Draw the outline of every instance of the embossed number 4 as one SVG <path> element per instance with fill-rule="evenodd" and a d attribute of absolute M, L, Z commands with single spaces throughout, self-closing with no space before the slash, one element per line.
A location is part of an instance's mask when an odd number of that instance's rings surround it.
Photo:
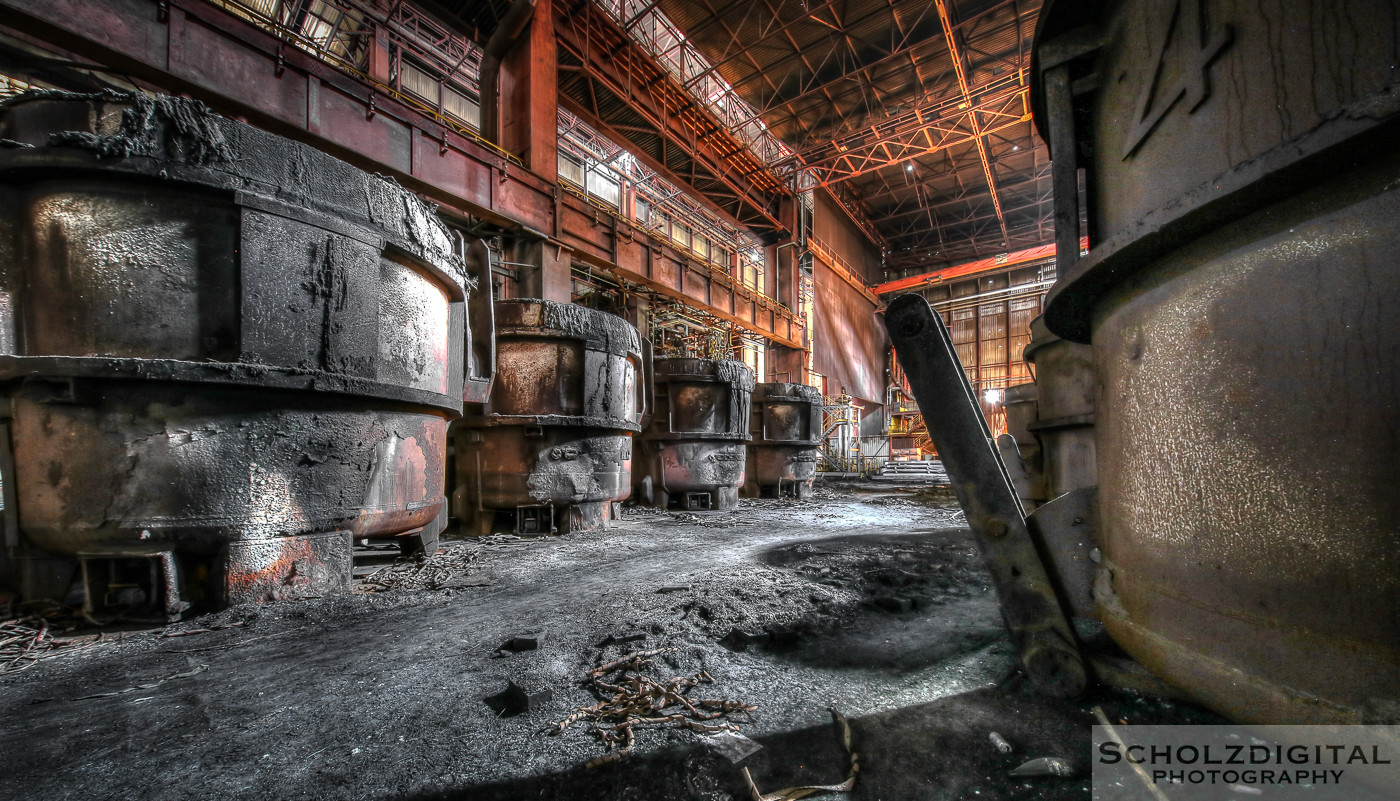
<path fill-rule="evenodd" d="M 1169 20 L 1163 31 L 1157 47 L 1151 74 L 1139 97 L 1133 129 L 1129 132 L 1123 159 L 1127 159 L 1136 151 L 1173 107 L 1185 97 L 1188 113 L 1193 112 L 1209 95 L 1208 67 L 1232 40 L 1233 33 L 1230 25 L 1223 25 L 1206 38 L 1203 24 L 1205 0 L 1176 0 Z M 1158 86 L 1163 70 L 1166 51 L 1176 35 L 1180 41 L 1179 49 L 1183 63 L 1174 84 L 1159 91 Z"/>

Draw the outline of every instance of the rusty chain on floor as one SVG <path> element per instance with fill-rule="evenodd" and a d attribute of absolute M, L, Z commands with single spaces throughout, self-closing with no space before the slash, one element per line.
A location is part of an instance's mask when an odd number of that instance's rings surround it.
<path fill-rule="evenodd" d="M 588 732 L 615 752 L 588 764 L 592 766 L 617 759 L 630 752 L 636 741 L 636 728 L 654 726 L 682 728 L 704 734 L 728 731 L 737 733 L 740 727 L 728 721 L 731 714 L 742 713 L 750 723 L 756 706 L 733 700 L 689 698 L 686 693 L 703 684 L 715 684 L 713 677 L 706 671 L 660 681 L 642 672 L 652 665 L 652 658 L 675 649 L 659 648 L 634 652 L 590 670 L 584 683 L 604 700 L 590 706 L 580 707 L 546 729 L 548 735 L 555 736 L 581 720 L 595 724 Z"/>

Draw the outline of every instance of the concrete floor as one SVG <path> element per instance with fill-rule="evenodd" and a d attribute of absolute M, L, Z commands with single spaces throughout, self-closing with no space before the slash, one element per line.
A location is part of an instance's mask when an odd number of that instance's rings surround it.
<path fill-rule="evenodd" d="M 230 610 L 175 625 L 165 632 L 233 626 L 172 639 L 151 631 L 96 644 L 0 679 L 0 799 L 219 798 L 706 799 L 749 799 L 742 766 L 765 793 L 797 784 L 841 782 L 848 767 L 827 711 L 832 706 L 850 718 L 862 772 L 849 799 L 1088 798 L 1089 711 L 1095 703 L 1130 723 L 1218 722 L 1216 717 L 1184 705 L 1102 689 L 1075 703 L 1037 698 L 1017 676 L 994 598 L 960 514 L 943 493 L 865 483 L 825 488 L 816 502 L 746 501 L 736 512 L 696 515 L 637 510 L 606 533 L 449 546 L 480 549 L 472 566 L 437 590 L 394 590 Z M 544 727 L 594 700 L 582 682 L 589 669 L 633 649 L 670 647 L 649 672 L 661 679 L 707 670 L 716 681 L 696 696 L 740 700 L 759 709 L 740 729 L 764 747 L 736 765 L 702 734 L 670 729 L 642 730 L 633 753 L 614 763 L 585 767 L 607 752 L 582 723 L 549 737 Z M 510 681 L 554 696 L 528 713 L 502 719 L 483 703 Z M 1077 767 L 1077 777 L 1009 778 L 1009 769 L 1041 755 L 1061 757 Z M 538 650 L 500 655 L 497 647 L 520 634 L 539 637 Z M 605 636 L 645 632 L 646 640 L 601 646 Z M 987 739 L 996 730 L 1016 748 L 1000 754 Z"/>

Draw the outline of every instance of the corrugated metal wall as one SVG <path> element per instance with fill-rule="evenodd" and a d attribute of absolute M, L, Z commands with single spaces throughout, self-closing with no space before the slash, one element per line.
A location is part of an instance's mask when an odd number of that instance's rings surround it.
<path fill-rule="evenodd" d="M 1045 295 L 1055 274 L 1052 262 L 927 288 L 922 293 L 947 322 L 955 348 L 994 433 L 1005 431 L 1004 392 L 1007 387 L 1032 381 L 1032 376 L 1021 355 L 1030 338 L 1030 323 L 1043 309 Z"/>

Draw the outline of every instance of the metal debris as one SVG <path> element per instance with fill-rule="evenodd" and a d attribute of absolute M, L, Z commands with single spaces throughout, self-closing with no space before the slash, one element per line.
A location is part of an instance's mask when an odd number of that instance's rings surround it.
<path fill-rule="evenodd" d="M 461 580 L 462 575 L 475 565 L 483 551 L 510 548 L 525 548 L 530 542 L 518 536 L 498 535 L 480 538 L 470 544 L 455 542 L 444 543 L 434 556 L 404 556 L 364 577 L 358 589 L 362 592 L 383 592 L 387 590 L 447 590 L 460 587 L 473 587 L 482 583 Z"/>
<path fill-rule="evenodd" d="M 72 637 L 54 636 L 53 631 L 70 631 L 73 625 L 66 628 L 62 625 L 51 626 L 51 621 L 44 615 L 0 622 L 0 675 L 19 672 L 47 659 L 73 653 L 100 642 L 112 641 L 138 635 L 134 632 L 124 632 L 112 634 L 102 633 Z"/>
<path fill-rule="evenodd" d="M 232 623 L 221 625 L 215 625 L 204 628 L 198 628 L 172 631 L 163 633 L 156 635 L 156 639 L 163 639 L 174 638 L 213 632 L 226 629 L 244 627 L 247 621 L 237 621 Z"/>
<path fill-rule="evenodd" d="M 794 801 L 820 792 L 852 792 L 859 769 L 859 755 L 852 748 L 852 738 L 849 722 L 840 712 L 833 708 L 829 710 L 840 733 L 840 740 L 850 759 L 850 765 L 846 779 L 842 783 L 834 785 L 809 785 L 788 788 L 770 793 L 764 794 L 759 791 L 750 774 L 748 768 L 743 768 L 742 772 L 749 788 L 753 801 Z"/>
<path fill-rule="evenodd" d="M 499 651 L 520 652 L 533 650 L 537 650 L 539 646 L 539 638 L 537 634 L 536 636 L 518 636 L 512 637 L 504 642 L 497 650 Z"/>
<path fill-rule="evenodd" d="M 1055 776 L 1059 777 L 1072 777 L 1075 773 L 1074 768 L 1065 760 L 1055 757 L 1041 757 L 1024 763 L 1011 771 L 1009 775 L 1015 777 Z"/>
<path fill-rule="evenodd" d="M 599 642 L 598 647 L 603 648 L 615 644 L 624 644 L 644 640 L 646 639 L 647 634 L 643 632 L 625 632 L 615 635 L 609 635 Z"/>
<path fill-rule="evenodd" d="M 54 640 L 48 632 L 48 622 L 43 622 L 40 629 L 34 629 L 22 624 L 17 619 L 0 623 L 0 674 L 18 672 L 34 665 L 55 647 Z"/>
<path fill-rule="evenodd" d="M 705 744 L 735 765 L 763 748 L 761 744 L 739 733 L 727 731 L 723 731 L 708 736 L 704 739 Z"/>
<path fill-rule="evenodd" d="M 459 546 L 443 554 L 421 559 L 414 558 L 400 559 L 364 578 L 362 589 L 367 592 L 379 592 L 396 589 L 400 590 L 443 589 L 448 580 L 465 572 L 479 557 L 476 551 Z"/>
<path fill-rule="evenodd" d="M 996 750 L 1003 754 L 1009 754 L 1014 750 L 1013 747 L 1003 736 L 996 732 L 991 732 L 989 738 Z"/>
<path fill-rule="evenodd" d="M 1155 801 L 1171 801 L 1139 763 L 1129 760 L 1129 764 L 1148 792 Z M 1097 705 L 1091 709 L 1099 725 L 1103 726 L 1108 737 L 1126 752 L 1127 747 L 1101 707 Z"/>
<path fill-rule="evenodd" d="M 511 717 L 537 708 L 553 698 L 552 690 L 546 689 L 532 691 L 524 689 L 512 681 L 508 681 L 507 687 L 501 693 L 482 699 L 500 717 Z"/>
<path fill-rule="evenodd" d="M 733 700 L 689 698 L 685 693 L 702 684 L 714 684 L 714 678 L 704 670 L 691 676 L 674 677 L 662 682 L 641 672 L 651 665 L 652 658 L 674 649 L 658 648 L 634 652 L 590 670 L 586 679 L 587 686 L 605 700 L 591 706 L 577 708 L 562 720 L 553 724 L 545 731 L 554 737 L 580 720 L 595 723 L 588 732 L 611 749 L 618 748 L 616 754 L 589 763 L 589 768 L 619 758 L 635 746 L 637 727 L 657 726 L 688 729 L 703 734 L 726 732 L 738 733 L 739 727 L 728 721 L 731 714 L 743 713 L 750 723 L 756 706 Z"/>
<path fill-rule="evenodd" d="M 754 522 L 740 519 L 732 514 L 712 514 L 708 516 L 702 516 L 685 512 L 668 512 L 668 516 L 677 522 L 707 528 L 730 528 L 755 525 Z"/>

